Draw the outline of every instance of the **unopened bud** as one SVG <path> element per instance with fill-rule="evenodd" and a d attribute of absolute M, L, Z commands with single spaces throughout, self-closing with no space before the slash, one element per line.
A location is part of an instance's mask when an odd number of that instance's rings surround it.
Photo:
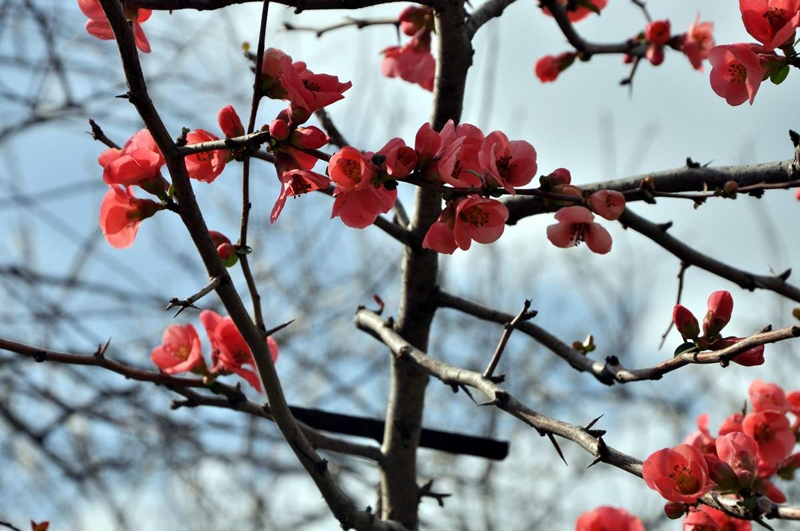
<path fill-rule="evenodd" d="M 682 517 L 686 514 L 688 506 L 686 504 L 679 502 L 668 502 L 664 507 L 664 511 L 666 515 L 669 519 L 674 520 L 678 519 Z"/>

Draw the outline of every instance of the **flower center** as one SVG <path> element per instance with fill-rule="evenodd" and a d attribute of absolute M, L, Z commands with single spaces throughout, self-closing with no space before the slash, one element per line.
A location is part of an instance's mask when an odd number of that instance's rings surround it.
<path fill-rule="evenodd" d="M 482 227 L 489 222 L 489 214 L 476 205 L 463 211 L 459 214 L 460 218 L 465 222 L 473 225 L 477 227 Z"/>
<path fill-rule="evenodd" d="M 310 191 L 310 185 L 303 178 L 293 174 L 290 186 L 293 195 L 301 195 L 306 193 Z"/>
<path fill-rule="evenodd" d="M 675 465 L 673 471 L 669 476 L 675 483 L 675 487 L 677 491 L 683 494 L 690 494 L 697 493 L 700 489 L 699 481 L 691 474 L 691 470 L 685 465 Z"/>
<path fill-rule="evenodd" d="M 738 83 L 740 84 L 745 83 L 747 75 L 746 68 L 740 63 L 733 63 L 728 66 L 728 72 L 731 79 L 731 83 Z"/>
<path fill-rule="evenodd" d="M 509 155 L 499 157 L 496 161 L 496 166 L 499 172 L 502 177 L 506 177 L 512 173 L 515 166 L 510 155 Z"/>
<path fill-rule="evenodd" d="M 573 245 L 578 245 L 579 243 L 584 241 L 584 235 L 588 227 L 589 223 L 577 223 L 572 225 L 572 229 L 571 240 L 573 243 Z"/>
<path fill-rule="evenodd" d="M 361 180 L 361 168 L 360 164 L 356 161 L 347 159 L 339 159 L 337 166 L 345 173 L 349 180 L 356 184 L 359 184 Z"/>
<path fill-rule="evenodd" d="M 302 82 L 306 89 L 313 92 L 319 92 L 320 90 L 320 85 L 312 81 L 305 79 Z"/>
<path fill-rule="evenodd" d="M 787 12 L 783 9 L 775 7 L 773 7 L 764 12 L 763 16 L 772 29 L 777 30 L 783 27 L 786 23 L 785 17 Z"/>
<path fill-rule="evenodd" d="M 181 360 L 187 360 L 189 356 L 190 352 L 190 348 L 186 345 L 182 345 L 174 350 L 173 353 L 174 357 Z"/>

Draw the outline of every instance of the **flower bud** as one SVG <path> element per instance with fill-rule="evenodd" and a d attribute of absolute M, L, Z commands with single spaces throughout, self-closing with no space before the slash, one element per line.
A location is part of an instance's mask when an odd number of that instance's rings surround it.
<path fill-rule="evenodd" d="M 687 511 L 687 505 L 683 503 L 679 502 L 668 502 L 664 507 L 664 511 L 666 515 L 669 519 L 674 520 L 681 518 Z"/>
<path fill-rule="evenodd" d="M 238 137 L 245 135 L 245 130 L 239 117 L 232 105 L 228 105 L 220 110 L 218 114 L 218 122 L 221 130 L 226 138 Z"/>
<path fill-rule="evenodd" d="M 679 304 L 676 304 L 673 310 L 673 322 L 680 333 L 685 340 L 693 340 L 697 338 L 699 334 L 699 324 L 696 318 L 690 310 Z"/>
<path fill-rule="evenodd" d="M 235 247 L 230 243 L 223 243 L 217 247 L 217 252 L 223 262 L 225 266 L 229 268 L 235 265 L 238 261 L 238 256 Z"/>
<path fill-rule="evenodd" d="M 733 302 L 731 294 L 727 291 L 716 291 L 709 296 L 708 303 L 708 310 L 704 318 L 703 325 L 704 335 L 708 338 L 716 336 L 727 325 L 730 320 L 733 308 Z"/>
<path fill-rule="evenodd" d="M 289 137 L 290 133 L 289 127 L 286 121 L 278 119 L 271 121 L 269 128 L 270 134 L 273 139 L 280 141 L 285 140 Z"/>

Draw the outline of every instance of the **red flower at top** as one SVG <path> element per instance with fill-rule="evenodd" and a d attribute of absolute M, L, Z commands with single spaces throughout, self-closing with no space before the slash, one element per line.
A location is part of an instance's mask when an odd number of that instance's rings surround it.
<path fill-rule="evenodd" d="M 102 40 L 112 40 L 115 38 L 112 30 L 103 10 L 98 0 L 78 0 L 78 5 L 82 12 L 90 19 L 85 26 L 88 33 Z M 151 17 L 151 10 L 142 8 L 126 7 L 126 14 L 128 19 L 132 21 L 136 46 L 143 52 L 148 54 L 151 50 L 150 45 L 142 29 L 141 24 Z"/>
<path fill-rule="evenodd" d="M 291 115 L 295 124 L 304 123 L 313 112 L 344 98 L 343 93 L 352 86 L 352 82 L 340 83 L 338 77 L 325 74 L 316 74 L 306 68 L 304 63 L 291 63 L 291 58 L 287 56 L 284 60 L 283 70 L 280 76 L 280 80 L 287 93 L 290 104 Z"/>
<path fill-rule="evenodd" d="M 571 22 L 579 22 L 591 14 L 594 11 L 588 7 L 582 6 L 579 5 L 574 11 L 567 11 L 567 16 Z M 581 0 L 575 3 L 591 3 L 599 11 L 605 8 L 609 0 Z M 567 0 L 557 0 L 559 4 L 566 8 L 567 4 Z M 553 16 L 547 7 L 542 9 L 547 16 Z"/>
<path fill-rule="evenodd" d="M 588 512 L 583 513 L 576 522 L 576 531 L 603 531 L 607 530 L 622 531 L 645 531 L 645 527 L 639 518 L 629 513 L 624 509 L 607 506 L 602 506 Z"/>
<path fill-rule="evenodd" d="M 740 8 L 743 22 L 748 33 L 763 44 L 766 50 L 772 50 L 782 45 L 794 36 L 795 31 L 800 24 L 800 0 L 740 0 Z"/>

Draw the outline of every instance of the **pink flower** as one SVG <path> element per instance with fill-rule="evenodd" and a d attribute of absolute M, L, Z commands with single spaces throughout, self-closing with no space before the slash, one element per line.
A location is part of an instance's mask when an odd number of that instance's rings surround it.
<path fill-rule="evenodd" d="M 328 163 L 328 172 L 331 178 L 338 188 L 345 192 L 350 192 L 363 189 L 370 185 L 375 174 L 375 166 L 357 149 L 350 146 L 346 146 L 332 156 Z"/>
<path fill-rule="evenodd" d="M 758 446 L 755 440 L 751 437 L 744 433 L 739 432 L 735 432 L 718 437 L 716 441 L 716 448 L 717 456 L 729 466 L 736 473 L 740 487 L 751 487 L 754 479 L 758 462 Z"/>
<path fill-rule="evenodd" d="M 290 113 L 295 124 L 304 123 L 310 116 L 314 112 L 344 98 L 343 93 L 353 86 L 351 82 L 341 83 L 336 76 L 324 74 L 316 74 L 306 68 L 304 64 L 298 63 L 291 64 L 291 60 L 288 56 L 283 59 L 283 70 L 279 79 L 286 91 L 290 102 Z"/>
<path fill-rule="evenodd" d="M 555 56 L 549 55 L 540 58 L 536 63 L 534 71 L 539 80 L 544 83 L 555 81 L 561 72 L 565 70 L 573 64 L 576 54 L 572 52 L 565 52 Z"/>
<path fill-rule="evenodd" d="M 226 164 L 227 150 L 222 150 L 198 153 L 186 156 L 184 160 L 187 171 L 190 177 L 206 183 L 212 183 L 219 175 L 223 171 Z M 201 129 L 197 129 L 187 134 L 186 138 L 188 145 L 219 140 L 219 138 L 207 131 Z"/>
<path fill-rule="evenodd" d="M 415 151 L 417 155 L 417 168 L 422 169 L 432 162 L 434 158 L 439 152 L 442 143 L 440 135 L 437 131 L 433 130 L 429 123 L 425 122 L 419 129 L 415 137 Z"/>
<path fill-rule="evenodd" d="M 292 131 L 289 137 L 289 143 L 294 146 L 305 149 L 315 150 L 324 146 L 329 142 L 329 138 L 325 132 L 314 126 L 309 126 L 307 127 L 299 127 Z"/>
<path fill-rule="evenodd" d="M 663 46 L 667 44 L 671 36 L 670 20 L 664 19 L 666 20 L 660 20 L 649 22 L 645 29 L 645 39 L 652 44 L 659 46 Z"/>
<path fill-rule="evenodd" d="M 694 509 L 692 509 L 684 522 L 684 531 L 707 531 L 717 529 L 721 531 L 751 531 L 752 526 L 749 521 L 737 519 L 730 516 L 721 511 L 705 505 L 699 505 Z M 703 525 L 710 526 L 706 528 L 702 527 Z"/>
<path fill-rule="evenodd" d="M 752 412 L 745 416 L 742 424 L 743 432 L 752 437 L 758 445 L 758 451 L 759 457 L 763 463 L 769 466 L 778 466 L 790 455 L 796 443 L 795 436 L 790 427 L 789 419 L 783 414 L 770 411 Z"/>
<path fill-rule="evenodd" d="M 473 240 L 479 243 L 486 244 L 496 241 L 502 234 L 509 214 L 506 206 L 498 201 L 488 198 L 484 198 L 474 195 L 469 195 L 454 201 L 455 210 L 454 237 L 457 246 L 463 250 L 468 250 Z"/>
<path fill-rule="evenodd" d="M 282 185 L 281 191 L 271 212 L 270 221 L 272 224 L 276 221 L 283 209 L 287 198 L 326 188 L 330 185 L 330 179 L 323 175 L 310 171 L 302 169 L 293 169 L 282 172 L 279 178 Z"/>
<path fill-rule="evenodd" d="M 607 506 L 603 506 L 590 511 L 583 513 L 576 522 L 576 531 L 645 531 L 645 528 L 640 519 L 629 513 L 624 509 Z"/>
<path fill-rule="evenodd" d="M 452 254 L 458 247 L 455 240 L 454 230 L 455 218 L 455 209 L 451 204 L 442 210 L 436 222 L 433 223 L 426 234 L 423 243 L 423 247 L 442 254 Z"/>
<path fill-rule="evenodd" d="M 389 190 L 382 186 L 369 185 L 348 192 L 341 188 L 337 187 L 333 194 L 335 198 L 331 217 L 340 217 L 343 223 L 349 227 L 362 229 L 374 223 L 378 216 L 391 210 L 397 199 L 397 189 Z"/>
<path fill-rule="evenodd" d="M 473 240 L 479 243 L 487 244 L 496 241 L 502 235 L 508 215 L 508 209 L 501 203 L 493 199 L 483 198 L 476 195 L 469 195 L 457 199 L 450 205 L 443 210 L 438 219 L 429 229 L 423 242 L 423 248 L 427 248 L 443 254 L 452 254 L 456 248 L 468 250 L 471 246 Z"/>
<path fill-rule="evenodd" d="M 103 179 L 105 183 L 110 185 L 117 184 L 125 186 L 132 185 L 156 178 L 165 162 L 163 156 L 148 129 L 142 129 L 127 140 L 121 149 L 110 148 L 104 151 L 97 160 L 103 168 Z"/>
<path fill-rule="evenodd" d="M 242 136 L 246 133 L 245 132 L 242 122 L 232 105 L 228 105 L 220 110 L 218 114 L 218 122 L 221 130 L 226 138 L 230 138 Z"/>
<path fill-rule="evenodd" d="M 674 306 L 673 313 L 673 322 L 678 330 L 681 334 L 684 340 L 695 340 L 699 335 L 699 324 L 696 318 L 690 310 L 679 304 Z"/>
<path fill-rule="evenodd" d="M 536 152 L 532 145 L 525 141 L 509 141 L 506 135 L 499 131 L 494 131 L 484 138 L 479 151 L 479 160 L 482 168 L 487 175 L 487 182 L 492 185 L 502 187 L 511 194 L 515 194 L 515 188 L 528 185 L 537 172 Z"/>
<path fill-rule="evenodd" d="M 736 106 L 748 101 L 752 104 L 763 79 L 765 71 L 756 53 L 760 48 L 754 45 L 740 43 L 736 44 L 716 46 L 709 51 L 708 57 L 712 67 L 710 78 L 712 88 L 717 95 L 726 99 L 729 105 Z"/>
<path fill-rule="evenodd" d="M 405 145 L 405 142 L 399 138 L 393 138 L 383 147 L 376 153 L 385 157 L 385 161 L 381 166 L 387 175 L 394 179 L 403 179 L 409 175 L 414 169 L 417 163 L 417 156 L 415 150 Z"/>
<path fill-rule="evenodd" d="M 647 485 L 661 494 L 665 499 L 675 502 L 694 503 L 702 496 L 713 489 L 714 485 L 709 478 L 708 467 L 702 454 L 692 446 L 681 444 L 672 449 L 663 449 L 652 454 L 643 462 L 642 471 L 643 477 Z"/>
<path fill-rule="evenodd" d="M 690 27 L 686 35 L 683 43 L 682 50 L 694 68 L 699 71 L 703 71 L 702 61 L 708 58 L 709 52 L 714 46 L 713 30 L 714 24 L 711 22 L 704 22 L 700 23 L 700 15 L 699 11 L 694 22 Z"/>
<path fill-rule="evenodd" d="M 170 375 L 200 369 L 204 371 L 205 367 L 199 337 L 195 329 L 191 324 L 183 325 L 170 325 L 163 334 L 162 345 L 153 349 L 151 356 L 152 362 L 163 372 Z"/>
<path fill-rule="evenodd" d="M 733 300 L 729 291 L 716 291 L 711 294 L 707 302 L 707 312 L 703 321 L 703 330 L 706 338 L 711 338 L 717 335 L 727 325 L 730 320 L 733 308 Z"/>
<path fill-rule="evenodd" d="M 624 195 L 619 192 L 611 190 L 601 190 L 590 195 L 588 202 L 589 207 L 600 216 L 608 220 L 617 220 L 621 215 L 625 208 L 626 201 Z"/>
<path fill-rule="evenodd" d="M 78 0 L 78 5 L 84 15 L 90 19 L 85 26 L 88 33 L 102 40 L 112 40 L 115 38 L 112 30 L 103 10 L 98 0 Z M 149 53 L 151 50 L 150 45 L 142 29 L 141 24 L 150 18 L 152 12 L 148 9 L 131 7 L 126 6 L 125 10 L 128 20 L 132 22 L 136 46 L 144 53 Z"/>
<path fill-rule="evenodd" d="M 100 210 L 99 223 L 102 231 L 106 239 L 111 246 L 119 249 L 128 247 L 132 245 L 139 228 L 141 221 L 153 215 L 164 208 L 161 204 L 145 199 L 137 199 L 133 194 L 132 187 L 124 187 L 112 186 L 103 198 Z"/>
<path fill-rule="evenodd" d="M 210 310 L 205 310 L 200 313 L 200 319 L 206 331 L 212 346 L 212 373 L 235 373 L 243 378 L 258 391 L 261 392 L 261 384 L 258 375 L 252 370 L 244 368 L 243 365 L 254 366 L 253 356 L 243 337 L 230 317 L 223 318 L 218 314 Z M 276 341 L 271 336 L 267 338 L 267 343 L 273 362 L 277 362 L 279 349 Z"/>
<path fill-rule="evenodd" d="M 384 57 L 381 63 L 381 74 L 387 77 L 398 77 L 410 83 L 414 83 L 429 91 L 433 90 L 435 75 L 435 60 L 430 51 L 430 32 L 422 30 L 404 46 L 392 46 L 381 51 Z"/>
<path fill-rule="evenodd" d="M 611 250 L 612 242 L 610 234 L 602 226 L 593 222 L 594 216 L 587 208 L 580 206 L 571 206 L 560 209 L 554 216 L 559 223 L 547 227 L 547 237 L 553 245 L 563 248 L 575 246 L 584 240 L 591 251 L 600 254 L 606 254 Z"/>
<path fill-rule="evenodd" d="M 795 31 L 800 24 L 800 0 L 739 0 L 743 23 L 748 33 L 763 44 L 767 51 L 781 46 L 794 37 Z"/>
<path fill-rule="evenodd" d="M 584 6 L 580 6 L 581 3 L 590 3 L 595 7 L 597 11 L 600 11 L 606 7 L 608 0 L 580 0 L 576 2 L 578 6 L 574 11 L 567 11 L 567 16 L 571 22 L 579 22 L 591 14 L 593 10 Z M 566 8 L 569 0 L 558 0 L 558 3 Z M 548 16 L 552 16 L 551 12 L 547 8 L 543 8 L 543 12 Z"/>
<path fill-rule="evenodd" d="M 790 404 L 783 389 L 779 385 L 772 383 L 767 383 L 760 380 L 754 380 L 749 387 L 749 397 L 753 406 L 753 410 L 757 412 L 768 411 L 772 411 L 780 413 L 787 413 L 790 409 Z"/>
<path fill-rule="evenodd" d="M 450 119 L 442 129 L 440 133 L 441 142 L 439 150 L 436 155 L 437 160 L 426 168 L 425 177 L 435 181 L 439 180 L 456 188 L 477 187 L 484 185 L 483 177 L 485 169 L 481 163 L 479 153 L 484 140 L 484 135 L 476 126 L 466 123 L 462 123 L 456 126 Z"/>

